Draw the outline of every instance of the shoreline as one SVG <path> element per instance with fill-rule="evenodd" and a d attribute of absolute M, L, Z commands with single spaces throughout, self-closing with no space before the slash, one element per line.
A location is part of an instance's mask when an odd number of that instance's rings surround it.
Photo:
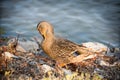
<path fill-rule="evenodd" d="M 34 79 L 42 79 L 40 80 L 49 79 L 55 79 L 59 80 L 64 79 L 70 80 L 77 79 L 90 79 L 94 80 L 95 79 L 100 80 L 107 79 L 105 80 L 114 79 L 120 79 L 119 73 L 118 69 L 120 65 L 119 59 L 113 58 L 108 56 L 108 62 L 105 61 L 106 58 L 102 57 L 99 56 L 98 59 L 95 59 L 95 62 L 98 61 L 96 62 L 98 63 L 94 63 L 94 57 L 93 59 L 91 58 L 85 61 L 81 62 L 75 62 L 66 66 L 68 66 L 67 68 L 65 67 L 56 69 L 54 65 L 55 65 L 55 62 L 45 55 L 43 55 L 44 53 L 41 49 L 38 51 L 37 52 L 38 47 L 34 47 L 37 46 L 39 45 L 33 40 L 34 41 L 28 41 L 26 40 L 22 42 L 18 41 L 18 46 L 21 46 L 16 48 L 15 56 L 20 57 L 17 59 L 12 59 L 14 58 L 7 59 L 7 64 L 6 61 L 4 59 L 5 56 L 0 56 L 2 60 L 0 60 L 2 64 L 0 64 L 0 75 L 2 79 L 16 79 L 21 80 L 21 79 L 25 80 Z M 8 44 L 4 45 L 4 44 L 1 46 L 0 47 L 4 46 L 7 46 L 3 48 L 5 49 L 9 48 L 10 50 L 9 52 L 9 50 L 6 52 L 13 53 L 14 53 L 14 47 L 9 46 L 10 43 L 14 44 L 14 39 L 9 41 L 8 38 L 5 42 Z M 28 49 L 28 50 L 24 50 L 26 47 Z M 9 74 L 3 74 L 3 72 Z M 109 73 L 113 74 L 115 75 L 110 75 Z M 37 44 L 34 46 L 33 46 L 33 44 Z M 3 55 L 5 51 L 3 50 Z M 109 64 L 109 60 L 110 58 L 110 63 Z M 3 38 L 3 42 L 2 42 L 3 44 L 4 40 Z M 113 62 L 112 64 L 111 62 L 112 60 Z M 32 48 L 29 48 L 29 50 L 28 47 L 30 47 Z M 85 58 L 89 58 L 89 55 L 88 57 Z M 99 67 L 95 66 L 98 65 Z M 75 70 L 78 69 L 78 71 Z M 92 47 L 94 44 L 91 46 Z M 63 75 L 64 74 L 66 75 Z M 119 77 L 116 77 L 117 76 Z"/>

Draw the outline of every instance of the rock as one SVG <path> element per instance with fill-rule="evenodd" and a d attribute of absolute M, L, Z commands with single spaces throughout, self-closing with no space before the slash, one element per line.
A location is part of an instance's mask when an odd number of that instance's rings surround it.
<path fill-rule="evenodd" d="M 18 45 L 17 45 L 16 49 L 17 51 L 26 52 L 26 51 L 22 46 Z"/>
<path fill-rule="evenodd" d="M 45 64 L 41 66 L 41 67 L 44 72 L 45 73 L 49 71 L 53 70 L 53 68 Z"/>
<path fill-rule="evenodd" d="M 4 52 L 3 57 L 4 55 L 5 59 L 8 59 L 13 58 L 18 59 L 20 57 L 13 55 L 13 54 L 8 52 Z"/>
<path fill-rule="evenodd" d="M 91 51 L 100 53 L 98 52 L 106 52 L 108 49 L 109 48 L 105 45 L 101 43 L 95 42 L 85 42 L 87 43 L 83 43 L 81 44 L 90 50 Z"/>
<path fill-rule="evenodd" d="M 19 45 L 22 47 L 23 47 L 24 50 L 29 51 L 36 52 L 38 48 L 39 48 L 37 43 L 32 41 L 26 40 L 28 41 L 19 41 Z"/>

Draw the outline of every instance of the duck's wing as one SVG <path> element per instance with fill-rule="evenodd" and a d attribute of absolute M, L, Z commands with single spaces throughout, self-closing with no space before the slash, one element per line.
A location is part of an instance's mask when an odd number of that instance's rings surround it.
<path fill-rule="evenodd" d="M 66 39 L 63 39 L 59 38 L 61 39 L 56 39 L 53 43 L 51 47 L 52 52 L 53 50 L 52 55 L 53 55 L 55 60 L 56 60 L 61 64 L 59 65 L 64 65 L 69 63 L 72 62 L 73 59 L 77 59 L 75 58 L 82 55 L 80 54 L 85 54 L 87 57 L 89 54 L 93 54 L 93 52 L 92 52 L 87 49 L 85 48 L 87 47 L 81 46 L 71 41 Z"/>
<path fill-rule="evenodd" d="M 76 56 L 78 51 L 77 50 L 78 45 L 75 43 L 66 39 L 62 39 L 60 38 L 55 40 L 53 46 L 52 44 L 52 48 L 56 54 L 57 52 L 59 56 L 73 57 Z M 74 53 L 75 53 L 75 54 L 74 55 Z"/>
<path fill-rule="evenodd" d="M 78 55 L 77 50 L 77 45 L 74 43 L 68 40 L 64 39 L 56 39 L 53 43 L 51 47 L 52 53 L 52 57 L 60 63 L 60 65 L 63 65 L 68 63 L 71 62 L 72 59 Z"/>

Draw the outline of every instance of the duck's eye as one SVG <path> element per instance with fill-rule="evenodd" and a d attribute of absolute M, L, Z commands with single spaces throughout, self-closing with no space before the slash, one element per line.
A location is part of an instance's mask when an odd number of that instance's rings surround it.
<path fill-rule="evenodd" d="M 76 50 L 73 54 L 75 57 L 81 54 L 77 51 Z"/>

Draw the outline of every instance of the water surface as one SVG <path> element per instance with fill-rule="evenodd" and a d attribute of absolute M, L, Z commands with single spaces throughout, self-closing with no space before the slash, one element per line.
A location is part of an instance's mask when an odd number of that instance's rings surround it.
<path fill-rule="evenodd" d="M 41 37 L 36 29 L 37 24 L 41 21 L 47 21 L 54 25 L 56 35 L 59 35 L 75 42 L 79 43 L 89 41 L 94 41 L 101 42 L 105 44 L 109 45 L 109 44 L 116 47 L 120 47 L 120 33 L 119 35 L 120 27 L 120 9 L 120 1 L 118 0 L 3 0 L 5 1 L 1 1 L 0 7 L 1 11 L 0 27 L 5 27 L 7 31 L 8 32 L 4 35 L 6 36 L 10 36 L 11 35 L 16 36 L 16 33 L 21 33 L 23 38 L 24 37 L 29 39 L 34 36 Z"/>

